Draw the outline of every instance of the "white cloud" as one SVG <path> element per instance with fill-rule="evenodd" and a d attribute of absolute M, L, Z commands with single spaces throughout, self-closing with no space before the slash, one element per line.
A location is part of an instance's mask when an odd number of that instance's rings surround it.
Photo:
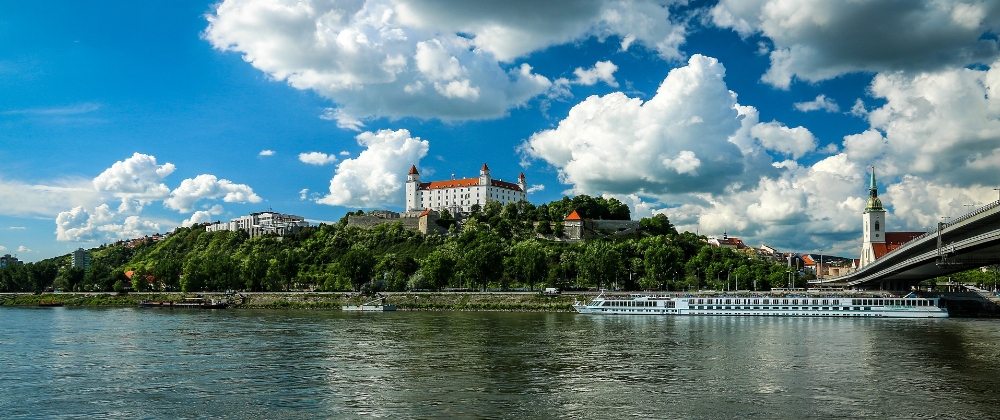
<path fill-rule="evenodd" d="M 32 250 L 22 245 L 18 247 L 17 251 L 19 252 L 28 253 L 32 252 Z"/>
<path fill-rule="evenodd" d="M 189 227 L 198 224 L 212 221 L 214 216 L 221 215 L 224 211 L 223 207 L 217 204 L 206 210 L 195 211 L 189 218 L 184 220 L 180 225 L 184 227 Z"/>
<path fill-rule="evenodd" d="M 351 153 L 347 151 L 342 151 L 338 154 L 341 156 L 345 156 L 344 157 L 352 155 L 351 154 Z"/>
<path fill-rule="evenodd" d="M 13 216 L 28 217 L 53 217 L 61 211 L 74 206 L 94 206 L 101 202 L 100 194 L 94 188 L 90 179 L 72 178 L 44 182 L 43 184 L 33 184 L 0 176 L 0 214 Z"/>
<path fill-rule="evenodd" d="M 337 160 L 336 156 L 319 152 L 310 152 L 306 153 L 300 153 L 297 158 L 302 162 L 307 164 L 320 166 L 336 162 Z"/>
<path fill-rule="evenodd" d="M 360 130 L 362 119 L 376 117 L 410 117 L 455 120 L 495 118 L 548 90 L 552 83 L 525 64 L 509 67 L 514 60 L 545 48 L 595 36 L 602 40 L 610 36 L 620 37 L 622 50 L 637 42 L 655 51 L 662 57 L 673 60 L 683 57 L 678 48 L 685 41 L 686 25 L 671 17 L 670 7 L 683 1 L 622 1 L 538 2 L 528 3 L 401 0 L 374 0 L 339 3 L 316 0 L 279 3 L 261 0 L 227 0 L 218 4 L 203 35 L 218 50 L 239 52 L 255 68 L 298 89 L 313 90 L 339 105 L 322 116 L 336 121 L 341 128 Z"/>
<path fill-rule="evenodd" d="M 877 139 L 875 133 L 867 133 L 872 139 L 866 149 L 856 138 L 847 144 L 859 143 L 857 148 L 863 156 L 874 156 L 879 148 L 885 154 L 878 162 L 889 176 L 912 175 L 927 179 L 935 179 L 937 183 L 966 187 L 990 181 L 1000 169 L 1000 102 L 1000 61 L 987 71 L 960 69 L 908 76 L 897 73 L 877 75 L 870 86 L 871 94 L 887 101 L 884 105 L 869 112 L 868 119 L 872 129 L 884 134 L 884 140 Z"/>
<path fill-rule="evenodd" d="M 573 83 L 589 86 L 601 81 L 613 87 L 618 87 L 618 84 L 614 77 L 614 74 L 618 67 L 610 61 L 599 61 L 591 68 L 585 70 L 579 67 L 574 70 L 574 74 L 577 78 Z"/>
<path fill-rule="evenodd" d="M 305 188 L 299 191 L 300 200 L 306 200 L 309 192 L 309 188 Z"/>
<path fill-rule="evenodd" d="M 685 66 L 672 70 L 661 84 L 655 96 L 645 103 L 618 92 L 599 97 L 593 96 L 574 106 L 557 128 L 536 133 L 520 148 L 527 156 L 544 160 L 558 169 L 561 182 L 573 185 L 573 193 L 661 195 L 693 192 L 720 192 L 734 184 L 740 184 L 749 174 L 772 171 L 769 158 L 755 153 L 749 129 L 744 127 L 748 119 L 756 123 L 756 111 L 748 107 L 740 107 L 733 92 L 729 91 L 723 80 L 725 69 L 716 59 L 695 54 Z"/>
<path fill-rule="evenodd" d="M 546 187 L 542 184 L 538 184 L 532 186 L 528 188 L 526 192 L 529 194 L 537 192 L 544 191 Z"/>
<path fill-rule="evenodd" d="M 400 192 L 405 181 L 405 175 L 411 164 L 417 164 L 429 151 L 429 142 L 418 137 L 411 137 L 408 130 L 401 129 L 396 131 L 388 130 L 381 130 L 376 133 L 368 132 L 361 133 L 356 137 L 359 144 L 366 147 L 356 158 L 346 159 L 339 164 L 335 176 L 330 180 L 330 193 L 316 202 L 323 204 L 368 208 L 400 203 L 403 197 Z"/>
<path fill-rule="evenodd" d="M 275 151 L 266 149 L 261 151 L 260 151 L 258 155 L 262 157 L 270 156 L 274 156 L 276 153 Z"/>
<path fill-rule="evenodd" d="M 7 249 L 6 247 L 2 246 L 0 246 L 0 252 L 6 251 Z"/>
<path fill-rule="evenodd" d="M 179 187 L 170 192 L 170 197 L 164 200 L 164 206 L 182 212 L 190 212 L 194 210 L 194 204 L 198 201 L 204 199 L 216 199 L 221 198 L 225 202 L 248 203 L 257 203 L 263 200 L 253 192 L 252 188 L 244 184 L 237 184 L 225 179 L 218 179 L 215 175 L 207 174 L 201 174 L 196 177 L 183 180 Z"/>
<path fill-rule="evenodd" d="M 814 136 L 808 129 L 801 127 L 789 128 L 780 123 L 773 121 L 769 123 L 760 123 L 754 126 L 751 130 L 751 134 L 760 141 L 763 146 L 769 150 L 776 151 L 787 155 L 791 155 L 794 159 L 798 159 L 805 154 L 814 150 L 817 146 L 817 142 Z"/>
<path fill-rule="evenodd" d="M 26 230 L 26 227 L 22 226 L 10 226 L 9 229 L 12 230 Z"/>
<path fill-rule="evenodd" d="M 166 198 L 171 190 L 161 181 L 176 169 L 174 165 L 170 163 L 158 165 L 155 157 L 135 152 L 131 158 L 116 162 L 109 168 L 92 180 L 95 189 L 102 192 L 110 192 L 116 197 L 134 199 L 145 203 Z"/>
<path fill-rule="evenodd" d="M 924 71 L 960 67 L 976 63 L 990 63 L 998 57 L 998 44 L 995 37 L 1000 27 L 1000 3 L 980 1 L 970 3 L 956 0 L 920 0 L 887 2 L 869 1 L 784 0 L 722 0 L 709 11 L 714 25 L 733 29 L 744 37 L 760 33 L 775 45 L 770 54 L 771 66 L 761 80 L 777 87 L 787 89 L 793 78 L 813 82 L 830 79 L 849 72 Z"/>
<path fill-rule="evenodd" d="M 803 112 L 807 112 L 821 110 L 828 112 L 839 112 L 840 109 L 836 102 L 828 98 L 823 94 L 819 94 L 813 101 L 794 103 L 795 110 L 796 109 Z"/>

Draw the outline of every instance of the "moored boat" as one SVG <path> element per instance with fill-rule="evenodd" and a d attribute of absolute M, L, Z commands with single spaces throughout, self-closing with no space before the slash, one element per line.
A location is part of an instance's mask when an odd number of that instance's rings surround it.
<path fill-rule="evenodd" d="M 348 305 L 342 306 L 342 311 L 376 312 L 396 311 L 396 306 L 385 304 L 386 297 L 378 297 L 380 298 L 365 303 L 361 305 Z M 374 303 L 378 302 L 378 304 Z"/>
<path fill-rule="evenodd" d="M 225 299 L 207 299 L 200 297 L 190 297 L 178 302 L 170 301 L 158 301 L 142 300 L 138 305 L 139 307 L 154 308 L 171 308 L 194 309 L 225 309 L 230 305 L 229 301 Z"/>
<path fill-rule="evenodd" d="M 945 318 L 949 316 L 946 308 L 940 307 L 940 299 L 911 296 L 903 297 L 860 297 L 758 296 L 678 297 L 650 295 L 606 296 L 603 292 L 590 302 L 576 302 L 573 307 L 581 314 L 618 315 L 699 315 L 754 316 L 851 317 L 932 318 Z"/>
<path fill-rule="evenodd" d="M 40 307 L 60 307 L 64 306 L 64 302 L 48 301 L 42 301 L 38 303 L 39 308 Z"/>

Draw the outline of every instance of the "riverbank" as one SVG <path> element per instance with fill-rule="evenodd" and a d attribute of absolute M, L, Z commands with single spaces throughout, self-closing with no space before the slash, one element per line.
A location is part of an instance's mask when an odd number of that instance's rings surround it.
<path fill-rule="evenodd" d="M 37 306 L 43 302 L 57 302 L 69 307 L 124 307 L 137 306 L 142 300 L 163 301 L 179 301 L 186 297 L 199 296 L 218 299 L 230 299 L 232 309 L 248 308 L 269 309 L 327 309 L 340 310 L 343 305 L 358 305 L 372 301 L 372 297 L 349 293 L 238 293 L 230 295 L 219 293 L 188 294 L 174 293 L 131 293 L 126 295 L 81 293 L 11 294 L 0 295 L 0 306 Z M 555 312 L 573 312 L 573 299 L 582 299 L 582 296 L 545 296 L 538 293 L 394 293 L 386 295 L 386 304 L 395 305 L 398 310 L 492 311 Z"/>
<path fill-rule="evenodd" d="M 135 307 L 143 300 L 160 301 L 179 301 L 187 297 L 197 296 L 218 299 L 230 299 L 232 309 L 250 308 L 261 309 L 316 309 L 339 310 L 346 305 L 359 305 L 373 301 L 373 297 L 341 292 L 280 292 L 252 293 L 242 292 L 229 295 L 218 293 L 184 294 L 180 293 L 132 293 L 125 295 L 110 293 L 64 293 L 26 294 L 0 294 L 0 306 L 38 307 L 40 303 L 58 303 L 70 307 Z M 573 301 L 587 301 L 597 293 L 548 296 L 539 293 L 513 292 L 474 293 L 466 292 L 447 292 L 443 293 L 421 292 L 417 293 L 387 293 L 385 303 L 396 306 L 398 310 L 447 311 L 562 312 L 574 312 Z M 940 298 L 952 317 L 970 318 L 983 317 L 1000 317 L 1000 305 L 975 293 L 965 292 L 936 292 L 929 295 Z M 704 292 L 702 296 L 720 296 L 719 292 Z M 870 292 L 851 295 L 859 297 L 872 296 Z"/>

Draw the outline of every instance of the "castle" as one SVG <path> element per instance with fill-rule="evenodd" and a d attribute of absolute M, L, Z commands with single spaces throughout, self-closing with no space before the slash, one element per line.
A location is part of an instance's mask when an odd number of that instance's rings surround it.
<path fill-rule="evenodd" d="M 504 205 L 517 202 L 526 201 L 527 186 L 524 174 L 520 174 L 516 184 L 492 178 L 488 166 L 484 163 L 480 171 L 480 176 L 476 178 L 455 179 L 442 181 L 421 182 L 419 173 L 414 165 L 410 167 L 405 188 L 406 196 L 406 212 L 419 212 L 423 210 L 431 210 L 438 211 L 447 210 L 453 214 L 466 213 L 471 212 L 473 206 L 478 204 L 481 209 L 489 201 L 496 201 Z"/>

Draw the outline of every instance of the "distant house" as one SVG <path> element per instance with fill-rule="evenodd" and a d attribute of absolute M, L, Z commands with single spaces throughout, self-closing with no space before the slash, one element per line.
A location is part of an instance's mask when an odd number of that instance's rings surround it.
<path fill-rule="evenodd" d="M 733 237 L 731 239 L 725 231 L 722 239 L 716 238 L 708 238 L 707 244 L 711 246 L 741 250 L 747 248 L 747 247 L 739 238 Z"/>
<path fill-rule="evenodd" d="M 584 219 L 575 209 L 563 220 L 564 228 L 564 235 L 567 239 L 574 240 L 581 240 L 612 235 L 621 235 L 633 233 L 639 229 L 640 225 L 639 221 L 625 220 L 612 220 Z"/>

